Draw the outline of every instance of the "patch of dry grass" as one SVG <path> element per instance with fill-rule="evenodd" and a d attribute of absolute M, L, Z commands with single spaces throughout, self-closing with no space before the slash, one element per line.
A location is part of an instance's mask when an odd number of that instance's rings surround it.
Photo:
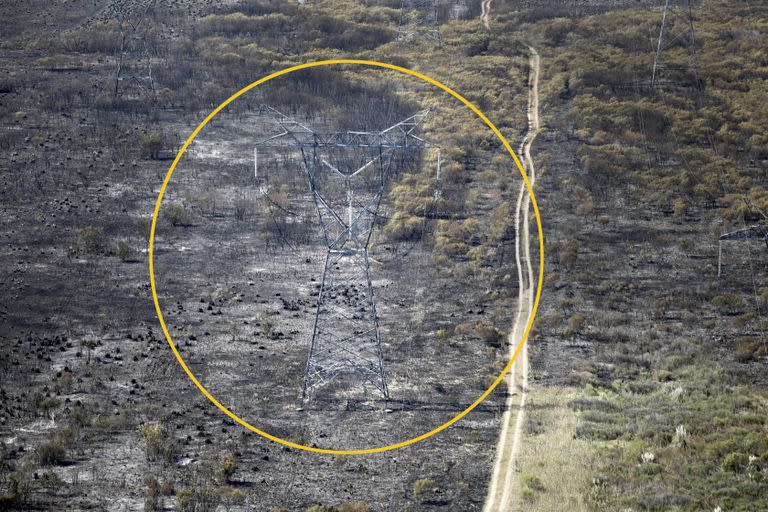
<path fill-rule="evenodd" d="M 594 471 L 596 445 L 586 440 L 574 438 L 579 413 L 568 407 L 568 403 L 581 395 L 578 389 L 572 388 L 530 386 L 528 398 L 526 426 L 517 462 L 517 468 L 520 472 L 520 487 L 514 495 L 510 511 L 587 511 L 588 507 L 585 499 Z"/>

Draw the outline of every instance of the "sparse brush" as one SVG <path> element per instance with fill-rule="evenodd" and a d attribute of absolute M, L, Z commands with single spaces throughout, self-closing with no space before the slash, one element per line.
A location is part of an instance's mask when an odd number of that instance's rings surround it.
<path fill-rule="evenodd" d="M 52 441 L 41 444 L 37 447 L 35 451 L 38 461 L 40 464 L 45 466 L 61 464 L 64 460 L 66 455 L 66 450 L 59 441 Z"/>
<path fill-rule="evenodd" d="M 437 485 L 436 481 L 432 479 L 419 479 L 414 482 L 413 487 L 413 493 L 414 497 L 419 498 L 423 496 L 427 492 L 436 490 Z"/>
<path fill-rule="evenodd" d="M 176 448 L 175 440 L 160 423 L 155 422 L 139 426 L 139 432 L 143 441 L 146 455 L 149 460 L 155 460 L 160 459 L 168 462 L 175 456 Z"/>

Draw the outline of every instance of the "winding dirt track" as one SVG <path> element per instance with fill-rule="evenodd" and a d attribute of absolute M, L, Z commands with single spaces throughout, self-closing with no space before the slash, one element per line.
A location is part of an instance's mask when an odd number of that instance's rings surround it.
<path fill-rule="evenodd" d="M 490 7 L 492 0 L 482 0 L 481 5 L 481 11 L 480 18 L 483 24 L 486 29 L 490 29 L 489 19 Z"/>
<path fill-rule="evenodd" d="M 502 429 L 497 446 L 493 472 L 483 512 L 502 512 L 509 509 L 512 491 L 515 486 L 516 461 L 521 442 L 528 380 L 528 356 L 526 343 L 512 368 L 508 377 L 509 392 L 502 421 Z M 522 334 L 532 312 L 535 292 L 535 284 L 530 252 L 530 199 L 525 183 L 521 183 L 515 212 L 516 254 L 519 287 L 517 315 L 509 340 L 510 358 L 521 340 Z M 528 129 L 519 150 L 527 174 L 532 187 L 536 184 L 536 172 L 531 153 L 531 147 L 540 130 L 538 86 L 540 65 L 540 56 L 534 48 L 529 46 L 530 60 L 529 92 L 527 113 L 528 119 Z M 485 17 L 483 21 L 487 28 L 488 12 L 484 9 Z M 517 405 L 517 413 L 513 419 L 512 409 Z M 483 1 L 483 6 L 489 5 L 491 0 Z"/>

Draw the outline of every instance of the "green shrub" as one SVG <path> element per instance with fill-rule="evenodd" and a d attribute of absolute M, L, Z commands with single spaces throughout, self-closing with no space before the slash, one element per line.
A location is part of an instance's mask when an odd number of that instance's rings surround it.
<path fill-rule="evenodd" d="M 146 475 L 144 478 L 144 483 L 146 487 L 146 492 L 145 496 L 144 509 L 145 512 L 150 512 L 158 510 L 159 499 L 160 495 L 160 486 L 156 478 L 151 475 Z"/>
<path fill-rule="evenodd" d="M 475 332 L 477 336 L 485 343 L 494 346 L 499 346 L 504 338 L 504 335 L 501 330 L 488 323 L 481 323 L 477 325 Z"/>
<path fill-rule="evenodd" d="M 35 451 L 38 461 L 41 465 L 48 466 L 61 464 L 64 460 L 66 455 L 66 451 L 59 441 L 53 441 L 44 443 L 37 447 Z"/>
<path fill-rule="evenodd" d="M 47 415 L 53 410 L 60 405 L 60 400 L 55 397 L 45 397 L 39 402 L 38 407 L 43 414 Z"/>
<path fill-rule="evenodd" d="M 545 488 L 542 482 L 539 477 L 533 474 L 529 473 L 523 473 L 520 480 L 523 485 L 528 487 L 533 490 L 539 491 L 543 491 Z"/>
<path fill-rule="evenodd" d="M 177 226 L 185 224 L 187 221 L 187 214 L 186 210 L 182 204 L 176 203 L 171 203 L 165 208 L 164 212 L 164 216 L 167 221 L 173 226 Z"/>
<path fill-rule="evenodd" d="M 175 441 L 161 424 L 155 422 L 139 426 L 139 432 L 144 444 L 145 452 L 148 460 L 159 460 L 169 461 L 173 459 L 176 450 Z"/>
<path fill-rule="evenodd" d="M 206 487 L 196 487 L 188 486 L 177 493 L 177 498 L 181 512 L 214 512 L 221 502 L 221 494 L 217 489 Z"/>
<path fill-rule="evenodd" d="M 127 242 L 123 241 L 119 241 L 115 249 L 115 254 L 119 257 L 121 261 L 125 262 L 132 261 L 135 254 L 135 250 Z"/>
<path fill-rule="evenodd" d="M 568 328 L 569 334 L 580 333 L 584 327 L 586 320 L 582 314 L 577 312 L 572 315 L 568 320 Z"/>
<path fill-rule="evenodd" d="M 226 511 L 229 512 L 233 506 L 242 505 L 245 501 L 245 494 L 242 490 L 229 486 L 221 487 L 218 492 L 222 503 Z"/>
<path fill-rule="evenodd" d="M 270 322 L 265 320 L 261 322 L 261 330 L 263 335 L 269 338 L 271 338 L 274 331 L 274 325 Z"/>
<path fill-rule="evenodd" d="M 749 458 L 746 454 L 739 452 L 734 452 L 729 454 L 724 458 L 722 463 L 723 469 L 735 472 L 741 472 L 745 470 L 749 462 Z"/>
<path fill-rule="evenodd" d="M 162 135 L 157 133 L 147 133 L 142 136 L 139 143 L 139 147 L 142 157 L 152 159 L 158 159 L 163 146 L 164 141 Z"/>
<path fill-rule="evenodd" d="M 230 455 L 225 458 L 218 469 L 218 474 L 219 478 L 222 483 L 226 483 L 230 482 L 232 477 L 236 471 L 237 467 L 234 457 Z"/>
<path fill-rule="evenodd" d="M 524 485 L 523 485 L 520 490 L 520 496 L 522 501 L 526 502 L 530 502 L 534 500 L 535 498 L 535 494 L 533 490 L 528 487 Z"/>
<path fill-rule="evenodd" d="M 78 231 L 76 235 L 76 243 L 79 250 L 89 254 L 102 254 L 106 251 L 107 245 L 107 239 L 105 234 L 103 228 L 94 226 L 88 226 Z"/>
<path fill-rule="evenodd" d="M 57 393 L 68 393 L 71 389 L 74 381 L 73 374 L 69 371 L 63 371 L 57 378 L 55 383 L 54 388 Z"/>

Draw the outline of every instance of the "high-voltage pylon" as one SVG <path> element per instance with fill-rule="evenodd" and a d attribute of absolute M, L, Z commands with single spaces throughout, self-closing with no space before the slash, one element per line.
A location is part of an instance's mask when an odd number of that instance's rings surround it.
<path fill-rule="evenodd" d="M 110 14 L 117 20 L 120 33 L 120 50 L 115 77 L 114 96 L 141 96 L 154 91 L 154 85 L 149 38 L 149 19 L 153 13 L 156 0 L 114 0 L 109 7 Z"/>
<path fill-rule="evenodd" d="M 456 20 L 465 19 L 469 11 L 466 0 L 455 0 L 449 11 L 449 15 L 451 19 Z"/>
<path fill-rule="evenodd" d="M 292 146 L 298 149 L 327 249 L 303 385 L 303 397 L 307 398 L 317 389 L 342 374 L 354 374 L 365 383 L 372 384 L 387 400 L 388 396 L 387 380 L 383 364 L 379 327 L 371 280 L 368 250 L 379 208 L 388 180 L 397 165 L 411 151 L 436 147 L 414 133 L 430 112 L 428 108 L 379 132 L 355 131 L 320 133 L 269 107 L 262 108 L 283 131 L 260 142 L 256 146 Z M 254 154 L 258 176 L 258 150 Z"/>
<path fill-rule="evenodd" d="M 701 85 L 699 77 L 696 49 L 696 39 L 692 8 L 692 0 L 679 1 L 665 0 L 660 28 L 651 76 L 651 87 L 656 88 L 674 85 L 678 86 L 689 85 L 700 91 Z M 679 55 L 681 49 L 684 55 Z"/>
<path fill-rule="evenodd" d="M 768 250 L 768 230 L 765 225 L 757 224 L 745 228 L 721 235 L 719 239 L 718 258 L 718 271 L 717 276 L 719 279 L 722 275 L 723 247 L 724 242 L 731 241 L 738 241 L 753 240 L 764 241 Z"/>
<path fill-rule="evenodd" d="M 756 211 L 762 218 L 761 223 L 752 225 L 735 231 L 724 234 L 719 237 L 718 260 L 718 271 L 717 276 L 719 279 L 722 275 L 723 249 L 724 242 L 731 241 L 737 241 L 754 240 L 763 241 L 766 245 L 766 249 L 768 249 L 768 216 L 747 197 L 743 197 L 743 199 L 749 209 Z"/>
<path fill-rule="evenodd" d="M 438 11 L 438 0 L 402 0 L 401 5 L 401 16 L 397 35 L 397 39 L 403 41 L 410 41 L 418 37 L 425 39 L 435 41 L 439 46 L 440 42 L 439 20 Z"/>

